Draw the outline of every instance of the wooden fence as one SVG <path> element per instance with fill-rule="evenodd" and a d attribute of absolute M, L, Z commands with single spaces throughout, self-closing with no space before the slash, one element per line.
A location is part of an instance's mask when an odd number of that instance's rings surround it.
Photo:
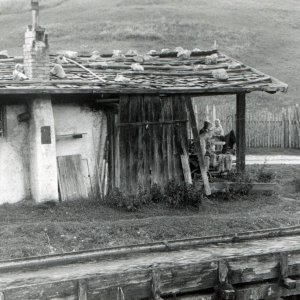
<path fill-rule="evenodd" d="M 256 148 L 260 147 L 267 148 L 296 148 L 300 149 L 300 110 L 298 105 L 284 108 L 280 111 L 271 111 L 266 109 L 262 109 L 255 111 L 246 111 L 246 144 L 248 148 Z M 222 105 L 206 105 L 200 102 L 193 101 L 199 130 L 201 128 L 205 120 L 209 120 L 212 122 L 217 118 L 220 120 L 226 134 L 232 129 L 236 131 L 235 125 L 236 117 L 236 110 L 235 105 L 226 104 Z"/>

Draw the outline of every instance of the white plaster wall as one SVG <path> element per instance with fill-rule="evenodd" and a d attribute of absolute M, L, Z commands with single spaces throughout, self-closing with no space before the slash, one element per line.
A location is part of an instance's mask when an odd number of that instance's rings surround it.
<path fill-rule="evenodd" d="M 7 138 L 0 138 L 0 204 L 7 203 L 13 203 L 30 197 L 29 161 L 28 130 L 28 122 L 23 122 L 19 123 L 16 116 L 26 111 L 26 107 L 23 105 L 11 105 L 6 107 L 7 129 Z"/>
<path fill-rule="evenodd" d="M 42 98 L 37 98 L 31 101 L 30 112 L 31 116 L 30 121 L 29 132 L 30 140 L 29 144 L 30 148 L 30 167 L 31 189 L 31 194 L 34 201 L 39 202 L 50 200 L 58 200 L 58 180 L 57 173 L 56 148 L 54 121 L 51 99 L 49 97 L 40 97 Z M 42 144 L 41 137 L 41 128 L 44 126 L 50 126 L 51 130 L 51 143 L 47 144 Z"/>
<path fill-rule="evenodd" d="M 55 130 L 57 138 L 56 142 L 57 152 L 56 150 L 57 156 L 73 155 L 80 154 L 82 157 L 82 165 L 85 184 L 88 191 L 89 197 L 94 197 L 96 193 L 96 184 L 97 180 L 96 161 L 98 153 L 100 131 L 103 130 L 106 135 L 106 118 L 104 112 L 100 111 L 95 112 L 87 108 L 75 103 L 71 104 L 54 104 L 53 108 L 55 124 Z M 83 134 L 83 138 L 75 139 L 71 137 L 62 137 L 62 135 L 71 135 L 73 134 Z"/>

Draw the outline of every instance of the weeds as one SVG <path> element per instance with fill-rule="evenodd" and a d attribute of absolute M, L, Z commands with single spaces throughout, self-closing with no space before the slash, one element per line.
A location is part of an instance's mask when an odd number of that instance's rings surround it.
<path fill-rule="evenodd" d="M 295 187 L 295 191 L 296 193 L 300 193 L 300 178 L 295 178 L 292 183 L 293 183 L 294 187 Z"/>
<path fill-rule="evenodd" d="M 110 206 L 129 211 L 133 212 L 140 208 L 142 204 L 145 204 L 145 195 L 139 192 L 137 195 L 124 195 L 118 188 L 114 188 L 113 190 L 109 192 L 106 196 L 104 200 L 104 203 Z"/>
<path fill-rule="evenodd" d="M 265 163 L 258 171 L 256 175 L 256 178 L 258 182 L 267 183 L 272 182 L 275 178 L 276 177 L 274 172 L 270 170 L 266 170 L 265 165 L 266 167 Z"/>
<path fill-rule="evenodd" d="M 248 195 L 250 192 L 252 188 L 253 179 L 251 178 L 250 174 L 246 172 L 232 171 L 227 175 L 226 180 L 231 181 L 237 183 L 238 186 L 239 184 L 239 189 L 231 189 L 224 193 L 224 199 L 228 199 L 238 195 Z"/>
<path fill-rule="evenodd" d="M 136 195 L 124 195 L 120 190 L 115 188 L 106 196 L 104 201 L 107 205 L 129 211 L 136 211 L 141 207 L 153 203 L 163 203 L 170 207 L 175 208 L 197 207 L 198 208 L 201 203 L 203 196 L 201 191 L 197 189 L 192 185 L 183 183 L 178 183 L 174 181 L 169 181 L 163 189 L 159 186 L 155 184 L 151 187 L 149 191 L 144 190 L 140 188 Z"/>
<path fill-rule="evenodd" d="M 193 185 L 184 183 L 178 183 L 174 181 L 170 181 L 166 186 L 164 192 L 165 197 L 164 199 L 168 205 L 175 208 L 194 207 L 198 207 L 201 203 L 203 196 L 202 192 L 194 187 Z"/>

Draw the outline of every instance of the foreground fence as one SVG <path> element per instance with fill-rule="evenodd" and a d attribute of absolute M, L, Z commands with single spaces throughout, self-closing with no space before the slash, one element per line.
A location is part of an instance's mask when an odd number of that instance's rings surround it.
<path fill-rule="evenodd" d="M 246 116 L 246 144 L 248 148 L 256 148 L 260 147 L 265 148 L 274 148 L 278 147 L 285 148 L 300 148 L 300 109 L 297 105 L 286 108 L 284 108 L 280 111 L 272 112 L 266 109 L 253 112 L 254 111 L 247 111 Z M 236 116 L 236 109 L 234 105 L 224 104 L 226 105 L 205 105 L 195 102 L 194 105 L 198 126 L 198 128 L 201 128 L 204 121 L 207 120 L 213 121 L 217 118 L 220 120 L 224 129 L 225 133 L 233 129 L 236 130 L 235 126 Z"/>
<path fill-rule="evenodd" d="M 278 299 L 295 296 L 289 299 L 299 299 L 300 293 L 300 227 L 294 227 L 278 228 L 232 234 L 158 242 L 144 244 L 59 254 L 37 257 L 31 257 L 0 262 L 0 299 L 7 300 L 29 300 L 52 299 L 69 300 L 73 299 L 84 300 L 100 299 L 105 300 L 121 300 L 164 299 L 193 300 L 237 299 L 242 300 Z"/>

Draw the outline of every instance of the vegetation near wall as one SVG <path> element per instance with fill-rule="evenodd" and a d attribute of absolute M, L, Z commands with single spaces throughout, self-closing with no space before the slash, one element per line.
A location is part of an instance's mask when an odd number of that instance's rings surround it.
<path fill-rule="evenodd" d="M 139 209 L 144 205 L 148 205 L 152 203 L 166 204 L 169 208 L 198 208 L 201 203 L 203 196 L 202 191 L 196 186 L 189 184 L 183 183 L 179 183 L 174 181 L 170 181 L 162 188 L 155 184 L 152 185 L 149 191 L 141 189 L 140 188 L 137 194 L 128 195 L 124 195 L 120 190 L 116 188 L 111 191 L 104 199 L 104 203 L 112 207 L 118 208 L 124 210 L 131 211 L 135 211 Z"/>

